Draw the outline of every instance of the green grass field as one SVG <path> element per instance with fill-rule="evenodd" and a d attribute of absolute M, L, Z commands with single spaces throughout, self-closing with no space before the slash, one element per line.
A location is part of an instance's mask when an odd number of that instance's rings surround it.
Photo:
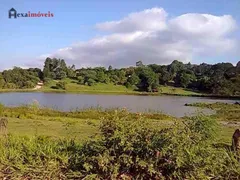
<path fill-rule="evenodd" d="M 57 89 L 55 88 L 56 84 L 59 81 L 54 80 L 49 82 L 48 84 L 43 86 L 39 91 L 50 92 L 68 92 L 79 93 L 100 94 L 136 94 L 136 95 L 140 94 L 159 95 L 164 94 L 169 95 L 173 95 L 194 96 L 198 96 L 202 95 L 202 94 L 189 90 L 182 88 L 173 87 L 169 86 L 160 86 L 159 88 L 159 92 L 155 93 L 151 93 L 135 91 L 133 88 L 126 88 L 125 86 L 121 85 L 115 85 L 111 83 L 107 84 L 103 83 L 98 83 L 92 86 L 83 85 L 79 85 L 76 80 L 69 79 L 65 79 L 66 85 L 66 90 Z"/>
<path fill-rule="evenodd" d="M 181 95 L 190 95 L 188 96 L 195 95 L 201 95 L 201 93 L 190 91 L 192 90 L 186 90 L 188 89 L 174 87 L 168 86 L 161 86 L 159 87 L 160 93 L 165 94 Z"/>
<path fill-rule="evenodd" d="M 8 121 L 8 132 L 11 134 L 19 136 L 27 136 L 31 137 L 34 136 L 48 136 L 55 139 L 64 138 L 70 139 L 71 138 L 75 139 L 75 138 L 81 141 L 82 141 L 94 135 L 97 131 L 97 126 L 99 125 L 99 121 L 95 120 L 76 119 L 68 118 L 63 118 L 61 122 L 55 118 L 43 120 L 27 119 L 9 118 Z"/>
<path fill-rule="evenodd" d="M 187 104 L 187 106 L 191 106 L 203 108 L 208 108 L 216 111 L 216 114 L 214 114 L 209 117 L 214 118 L 215 118 L 219 120 L 220 121 L 226 121 L 233 122 L 240 121 L 240 105 L 236 104 L 221 103 L 217 102 L 218 103 L 201 103 Z"/>
<path fill-rule="evenodd" d="M 106 116 L 108 113 L 112 114 L 116 111 L 122 111 L 121 109 L 117 110 L 113 109 L 88 109 L 80 111 L 68 112 L 64 112 L 48 109 L 39 109 L 35 107 L 29 106 L 23 106 L 21 107 L 6 107 L 2 108 L 2 116 L 8 118 L 8 133 L 19 136 L 28 136 L 28 137 L 41 135 L 50 137 L 56 139 L 62 138 L 63 139 L 76 139 L 80 141 L 86 140 L 99 133 L 98 130 L 100 123 L 101 118 Z M 158 127 L 162 128 L 168 126 L 175 118 L 171 117 L 167 115 L 155 113 L 156 114 L 148 114 L 146 113 L 142 116 L 146 117 L 149 122 L 153 124 L 153 128 Z M 134 118 L 140 116 L 136 113 L 129 113 Z"/>
<path fill-rule="evenodd" d="M 81 142 L 88 140 L 99 133 L 98 130 L 100 119 L 94 119 L 64 118 L 59 121 L 60 117 L 50 117 L 52 118 L 45 117 L 45 120 L 26 119 L 12 118 L 8 118 L 8 133 L 18 136 L 26 136 L 30 137 L 37 136 L 46 136 L 50 137 L 54 139 L 75 139 Z M 219 142 L 224 143 L 231 144 L 231 138 L 233 133 L 237 127 L 220 126 L 219 133 L 219 139 L 218 137 Z M 169 120 L 161 120 L 149 119 L 149 122 L 152 124 L 153 128 L 157 128 L 161 129 L 162 128 L 171 127 L 173 121 L 168 119 Z"/>

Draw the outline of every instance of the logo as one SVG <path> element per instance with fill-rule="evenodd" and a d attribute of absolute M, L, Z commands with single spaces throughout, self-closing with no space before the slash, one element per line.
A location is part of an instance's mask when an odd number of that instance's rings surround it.
<path fill-rule="evenodd" d="M 9 17 L 10 19 L 13 15 L 14 18 L 17 18 L 17 11 L 13 8 L 12 7 L 9 11 Z"/>
<path fill-rule="evenodd" d="M 13 18 L 17 19 L 15 18 L 26 17 L 35 17 L 35 18 L 39 17 L 37 18 L 42 17 L 47 17 L 45 18 L 50 17 L 54 17 L 54 14 L 49 11 L 47 12 L 49 13 L 41 13 L 40 11 L 37 13 L 33 13 L 29 11 L 26 13 L 19 13 L 13 8 L 12 8 L 8 11 L 8 15 L 9 19 Z"/>

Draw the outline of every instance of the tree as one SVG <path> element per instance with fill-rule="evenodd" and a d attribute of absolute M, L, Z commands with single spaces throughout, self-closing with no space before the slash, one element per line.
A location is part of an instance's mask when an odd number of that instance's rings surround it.
<path fill-rule="evenodd" d="M 140 81 L 139 77 L 134 73 L 131 75 L 129 75 L 127 82 L 132 86 L 133 85 L 137 85 Z"/>
<path fill-rule="evenodd" d="M 144 66 L 143 65 L 142 61 L 137 61 L 136 64 L 137 68 L 138 67 Z"/>
<path fill-rule="evenodd" d="M 117 71 L 117 75 L 119 79 L 118 84 L 122 85 L 126 82 L 126 78 L 127 79 L 125 75 L 125 71 L 123 70 L 119 70 L 121 71 Z"/>
<path fill-rule="evenodd" d="M 0 89 L 2 89 L 4 87 L 5 83 L 5 81 L 1 73 L 0 75 Z"/>
<path fill-rule="evenodd" d="M 184 64 L 183 63 L 176 60 L 174 60 L 168 67 L 168 71 L 174 79 L 175 75 L 176 77 L 177 72 L 178 72 L 184 69 Z"/>
<path fill-rule="evenodd" d="M 166 70 L 162 70 L 162 71 L 159 75 L 159 82 L 164 85 L 165 85 L 171 80 L 171 76 L 169 72 Z"/>
<path fill-rule="evenodd" d="M 71 78 L 75 78 L 76 76 L 75 65 L 73 65 L 67 69 L 67 77 Z"/>
<path fill-rule="evenodd" d="M 115 75 L 111 75 L 110 78 L 110 80 L 115 84 L 117 84 L 119 81 L 119 77 L 118 76 L 114 74 Z"/>
<path fill-rule="evenodd" d="M 29 68 L 28 70 L 29 74 L 33 75 L 33 76 L 37 77 L 42 80 L 43 80 L 43 73 L 41 69 L 37 68 Z"/>
<path fill-rule="evenodd" d="M 149 67 L 156 73 L 161 73 L 162 69 L 162 66 L 155 64 L 151 64 L 147 66 Z"/>
<path fill-rule="evenodd" d="M 52 59 L 48 57 L 49 58 L 46 58 L 43 71 L 43 78 L 49 78 L 56 79 L 60 79 L 60 80 L 67 77 L 68 71 L 67 65 L 66 64 L 64 60 L 62 59 L 58 59 L 54 58 Z"/>
<path fill-rule="evenodd" d="M 32 71 L 32 69 L 24 69 L 17 67 L 12 68 L 14 69 L 8 70 L 3 71 L 2 76 L 2 83 L 4 83 L 4 88 L 21 88 L 19 89 L 26 88 L 30 88 L 35 86 L 39 80 L 38 73 Z M 28 81 L 28 85 L 27 83 Z M 13 84 L 15 85 L 12 85 Z"/>
<path fill-rule="evenodd" d="M 111 65 L 108 67 L 108 71 L 112 71 L 112 69 L 113 69 Z"/>
<path fill-rule="evenodd" d="M 55 70 L 55 77 L 56 75 L 55 79 L 57 79 L 61 80 L 67 77 L 67 75 L 65 71 L 63 69 L 59 68 Z"/>
<path fill-rule="evenodd" d="M 84 73 L 85 77 L 85 82 L 88 82 L 90 78 L 92 82 L 93 79 L 94 81 L 97 79 L 97 75 L 96 71 L 92 70 L 89 70 Z"/>
<path fill-rule="evenodd" d="M 179 72 L 178 72 L 174 80 L 176 85 L 179 86 L 183 87 L 185 88 L 189 86 L 191 82 L 193 82 L 195 80 L 195 76 L 193 72 L 189 70 L 183 70 Z"/>
<path fill-rule="evenodd" d="M 97 71 L 97 78 L 96 78 L 98 82 L 104 83 L 106 79 L 106 76 L 103 71 L 99 71 L 98 73 Z"/>
<path fill-rule="evenodd" d="M 146 91 L 151 91 L 153 90 L 153 86 L 158 86 L 159 84 L 159 82 L 157 74 L 154 73 L 151 68 L 147 67 L 139 67 L 136 72 L 141 81 L 139 85 L 140 88 Z"/>
<path fill-rule="evenodd" d="M 51 58 L 47 57 L 49 58 L 46 58 L 44 65 L 43 72 L 43 77 L 46 78 L 51 78 L 51 76 L 50 71 L 51 73 L 50 67 L 52 62 Z"/>
<path fill-rule="evenodd" d="M 75 71 L 75 69 L 76 69 L 74 64 L 69 68 Z"/>
<path fill-rule="evenodd" d="M 152 64 L 144 66 L 141 60 L 135 63 L 137 67 L 130 67 L 118 69 L 113 69 L 110 64 L 107 71 L 105 67 L 83 68 L 75 70 L 75 65 L 69 66 L 68 67 L 64 59 L 51 58 L 47 57 L 44 63 L 43 71 L 38 68 L 23 69 L 18 67 L 8 70 L 4 70 L 0 75 L 0 88 L 33 88 L 40 80 L 44 80 L 44 84 L 46 84 L 52 80 L 60 80 L 67 78 L 78 80 L 78 84 L 87 85 L 91 86 L 98 82 L 103 83 L 112 83 L 131 87 L 136 86 L 139 90 L 146 91 L 154 91 L 158 90 L 159 83 L 165 85 L 167 84 L 173 86 L 172 80 L 174 80 L 174 86 L 177 86 L 190 88 L 207 93 L 223 95 L 240 95 L 240 63 L 239 61 L 235 67 L 230 63 L 218 63 L 213 65 L 204 63 L 198 65 L 189 63 L 185 64 L 175 59 L 170 65 L 162 65 Z M 61 83 L 57 86 L 62 89 L 66 88 Z"/>
<path fill-rule="evenodd" d="M 65 61 L 66 60 L 60 59 L 62 60 L 56 60 L 59 62 L 60 61 L 60 63 L 57 64 L 59 64 L 61 69 L 65 72 L 67 72 L 68 69 L 66 64 Z M 58 68 L 58 65 L 57 66 Z"/>
<path fill-rule="evenodd" d="M 185 73 L 183 73 L 182 75 L 181 73 L 180 80 L 180 85 L 185 88 L 190 84 L 193 78 L 193 76 L 189 74 Z"/>

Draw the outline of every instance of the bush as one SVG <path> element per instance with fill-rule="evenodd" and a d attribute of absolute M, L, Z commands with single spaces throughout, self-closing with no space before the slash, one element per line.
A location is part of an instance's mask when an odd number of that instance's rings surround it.
<path fill-rule="evenodd" d="M 56 85 L 56 86 L 58 89 L 62 89 L 65 90 L 66 88 L 66 82 L 64 81 L 59 81 Z"/>
<path fill-rule="evenodd" d="M 220 179 L 233 178 L 240 178 L 240 165 L 231 152 L 222 148 L 215 148 L 213 145 L 213 131 L 215 128 L 215 123 L 204 117 L 193 118 L 182 122 L 177 122 L 170 128 L 159 130 L 155 130 L 141 115 L 135 120 L 128 115 L 122 116 L 124 112 L 116 112 L 116 115 L 110 115 L 102 119 L 100 128 L 101 136 L 99 140 L 87 142 L 79 152 L 72 155 L 69 162 L 69 168 L 82 174 L 81 178 L 88 178 L 93 177 L 97 179 L 116 179 L 125 176 L 135 179 L 201 179 L 216 178 Z"/>
<path fill-rule="evenodd" d="M 124 85 L 128 88 L 134 87 L 128 82 Z"/>
<path fill-rule="evenodd" d="M 209 118 L 202 116 L 177 121 L 172 124 L 170 128 L 155 128 L 144 115 L 138 114 L 130 114 L 125 110 L 103 111 L 99 131 L 95 139 L 88 141 L 83 144 L 79 144 L 76 140 L 64 141 L 41 136 L 36 136 L 32 138 L 16 137 L 10 135 L 0 138 L 0 178 L 19 179 L 27 178 L 32 179 L 123 179 L 125 178 L 131 179 L 240 179 L 240 164 L 238 160 L 238 155 L 225 148 L 214 146 L 217 127 L 215 121 Z M 28 107 L 19 107 L 10 113 L 26 113 Z M 45 109 L 44 114 L 58 113 L 60 117 L 65 116 L 63 112 L 52 111 Z M 41 112 L 36 105 L 30 106 L 32 112 L 40 115 Z M 66 124 L 66 127 L 74 124 Z"/>
<path fill-rule="evenodd" d="M 48 78 L 44 78 L 44 83 L 45 85 L 49 85 L 52 80 L 53 79 Z"/>
<path fill-rule="evenodd" d="M 88 86 L 92 86 L 96 83 L 95 80 L 94 80 L 90 78 L 90 79 L 87 80 L 87 82 Z"/>
<path fill-rule="evenodd" d="M 78 81 L 79 84 L 84 85 L 84 77 L 80 76 L 77 77 Z"/>
<path fill-rule="evenodd" d="M 24 84 L 24 87 L 22 88 L 34 88 L 36 84 L 35 83 L 30 81 L 26 81 Z"/>
<path fill-rule="evenodd" d="M 5 83 L 4 88 L 5 89 L 16 89 L 17 88 L 15 84 L 13 83 Z"/>

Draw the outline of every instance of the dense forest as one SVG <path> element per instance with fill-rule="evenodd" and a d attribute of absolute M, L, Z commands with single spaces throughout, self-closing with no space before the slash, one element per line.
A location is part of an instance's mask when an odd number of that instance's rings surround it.
<path fill-rule="evenodd" d="M 65 78 L 77 79 L 79 84 L 84 85 L 92 86 L 97 83 L 113 83 L 117 85 L 123 85 L 129 88 L 133 88 L 137 91 L 155 92 L 159 91 L 159 86 L 164 85 L 187 88 L 196 91 L 219 95 L 233 95 L 240 96 L 240 60 L 235 67 L 230 63 L 219 63 L 212 65 L 204 63 L 197 65 L 189 63 L 185 64 L 179 61 L 175 60 L 169 65 L 160 65 L 154 64 L 144 65 L 141 61 L 135 62 L 137 66 L 117 69 L 110 66 L 106 69 L 105 67 L 85 68 L 76 69 L 74 65 L 68 67 L 64 59 L 47 58 L 44 64 L 43 71 L 37 68 L 23 69 L 15 67 L 11 70 L 5 70 L 0 75 L 0 88 L 5 89 L 17 89 L 32 88 L 41 80 L 46 83 L 52 80 L 59 80 L 58 87 L 60 88 L 64 88 L 64 83 L 60 81 Z"/>

